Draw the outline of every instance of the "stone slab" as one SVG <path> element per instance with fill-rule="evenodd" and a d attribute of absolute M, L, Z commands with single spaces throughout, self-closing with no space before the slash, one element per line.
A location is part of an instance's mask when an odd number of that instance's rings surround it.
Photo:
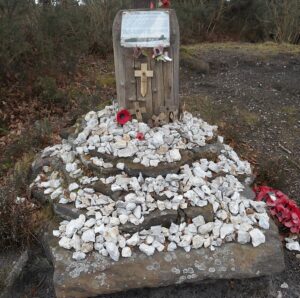
<path fill-rule="evenodd" d="M 131 258 L 127 259 L 122 258 L 117 262 L 102 256 L 96 252 L 90 253 L 84 261 L 72 261 L 72 252 L 59 247 L 57 238 L 53 238 L 50 233 L 45 238 L 48 245 L 48 253 L 54 266 L 54 285 L 57 297 L 61 298 L 70 297 L 76 298 L 87 297 L 94 297 L 98 295 L 119 292 L 137 288 L 166 286 L 175 284 L 194 283 L 205 280 L 234 279 L 241 279 L 272 275 L 283 271 L 285 267 L 281 242 L 278 235 L 278 230 L 275 224 L 271 221 L 271 228 L 266 233 L 266 243 L 256 248 L 251 245 L 241 245 L 237 243 L 228 243 L 213 251 L 203 248 L 196 250 L 192 250 L 188 253 L 181 248 L 172 253 L 168 252 L 156 253 L 150 258 L 136 250 Z"/>

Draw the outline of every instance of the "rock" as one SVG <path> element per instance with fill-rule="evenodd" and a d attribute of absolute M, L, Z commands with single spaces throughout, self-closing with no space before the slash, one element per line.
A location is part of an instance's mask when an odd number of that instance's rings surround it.
<path fill-rule="evenodd" d="M 240 230 L 238 231 L 238 235 L 237 239 L 238 243 L 244 244 L 249 243 L 251 239 L 250 240 L 250 236 L 249 232 L 243 231 L 244 230 Z"/>
<path fill-rule="evenodd" d="M 198 283 L 203 280 L 211 279 L 216 280 L 223 279 L 230 280 L 274 275 L 284 270 L 284 262 L 281 245 L 277 228 L 272 221 L 270 230 L 266 230 L 266 242 L 255 248 L 251 245 L 243 245 L 236 243 L 227 243 L 213 251 L 206 249 L 192 249 L 188 254 L 180 248 L 172 252 L 161 252 L 148 257 L 142 252 L 137 251 L 132 258 L 121 258 L 117 263 L 103 256 L 97 252 L 93 252 L 82 262 L 75 262 L 72 258 L 73 252 L 64 249 L 57 246 L 57 238 L 52 236 L 52 227 L 48 236 L 48 254 L 51 258 L 54 268 L 53 282 L 57 297 L 69 297 L 78 298 L 91 297 L 139 288 L 153 288 L 190 282 Z M 186 272 L 187 268 L 194 271 L 195 275 Z M 184 279 L 180 276 L 189 276 L 189 279 Z"/>
<path fill-rule="evenodd" d="M 115 246 L 117 245 L 111 242 L 107 242 L 105 243 L 106 249 L 109 255 L 114 261 L 118 261 L 120 256 L 120 253 L 117 246 Z"/>
<path fill-rule="evenodd" d="M 119 227 L 119 229 L 125 233 L 129 233 L 132 234 L 145 229 L 150 229 L 152 226 L 161 225 L 164 227 L 169 228 L 171 224 L 176 222 L 178 218 L 178 212 L 175 210 L 162 210 L 164 211 L 155 210 L 149 214 L 144 216 L 144 220 L 141 224 L 137 226 L 133 224 L 128 222 Z"/>
<path fill-rule="evenodd" d="M 169 151 L 170 158 L 172 162 L 176 161 L 180 161 L 181 159 L 181 155 L 178 149 L 173 149 Z"/>
<path fill-rule="evenodd" d="M 131 157 L 135 155 L 138 152 L 138 148 L 134 145 L 130 145 L 129 143 L 128 147 L 124 148 L 125 149 L 118 150 L 118 156 L 121 157 Z"/>
<path fill-rule="evenodd" d="M 259 201 L 250 201 L 250 205 L 259 213 L 265 213 L 266 211 L 266 203 L 261 201 L 257 202 Z"/>
<path fill-rule="evenodd" d="M 167 251 L 171 252 L 176 250 L 177 248 L 177 247 L 176 243 L 172 242 L 171 242 L 168 244 Z"/>
<path fill-rule="evenodd" d="M 201 226 L 205 224 L 205 220 L 203 216 L 201 215 L 198 216 L 192 219 L 192 221 L 195 225 L 197 227 Z"/>
<path fill-rule="evenodd" d="M 127 258 L 131 257 L 132 253 L 131 249 L 128 247 L 124 247 L 122 250 L 122 257 Z"/>
<path fill-rule="evenodd" d="M 139 240 L 140 240 L 139 235 L 140 234 L 136 233 L 132 235 L 131 238 L 126 241 L 127 245 L 132 246 L 136 246 L 138 244 Z"/>
<path fill-rule="evenodd" d="M 214 228 L 214 224 L 213 222 L 209 222 L 209 223 L 203 225 L 198 228 L 198 232 L 203 235 L 210 233 L 213 229 Z"/>
<path fill-rule="evenodd" d="M 89 229 L 89 230 L 84 231 L 81 238 L 83 242 L 95 242 L 95 233 L 93 229 Z"/>
<path fill-rule="evenodd" d="M 293 241 L 295 242 L 290 242 L 286 243 L 286 248 L 291 251 L 300 251 L 300 245 L 298 241 Z"/>
<path fill-rule="evenodd" d="M 144 244 L 141 244 L 139 247 L 140 251 L 142 251 L 144 253 L 148 256 L 152 256 L 154 254 L 155 250 L 156 249 L 152 246 Z"/>
<path fill-rule="evenodd" d="M 85 259 L 86 258 L 86 254 L 82 252 L 77 251 L 79 252 L 74 252 L 72 258 L 73 259 L 77 261 L 80 261 Z"/>
<path fill-rule="evenodd" d="M 125 166 L 125 164 L 123 163 L 118 163 L 116 166 L 118 169 L 123 171 Z"/>
<path fill-rule="evenodd" d="M 233 224 L 228 224 L 224 223 L 221 227 L 220 231 L 220 235 L 221 239 L 223 239 L 227 236 L 233 233 L 234 232 L 234 228 Z"/>
<path fill-rule="evenodd" d="M 77 219 L 73 220 L 72 220 L 67 224 L 66 229 L 66 236 L 70 238 L 73 236 L 74 232 L 82 228 L 85 222 L 85 218 L 86 219 L 84 215 L 80 215 Z"/>
<path fill-rule="evenodd" d="M 72 246 L 71 239 L 66 237 L 62 237 L 58 243 L 59 245 L 60 246 L 68 250 L 72 248 Z"/>
<path fill-rule="evenodd" d="M 213 222 L 214 220 L 214 213 L 213 208 L 211 204 L 209 204 L 203 207 L 189 207 L 183 210 L 183 211 L 188 219 L 192 220 L 194 218 L 200 215 L 202 215 L 204 218 L 205 222 Z"/>
<path fill-rule="evenodd" d="M 203 237 L 199 235 L 195 235 L 192 240 L 192 247 L 195 249 L 197 249 L 203 246 L 204 242 L 204 238 Z"/>
<path fill-rule="evenodd" d="M 250 235 L 252 240 L 252 244 L 255 248 L 256 247 L 264 243 L 265 243 L 266 239 L 264 234 L 258 229 L 252 229 L 254 230 L 250 231 Z"/>
<path fill-rule="evenodd" d="M 154 134 L 150 140 L 150 142 L 155 148 L 159 148 L 160 146 L 164 144 L 163 134 L 161 132 L 158 132 L 154 133 Z"/>

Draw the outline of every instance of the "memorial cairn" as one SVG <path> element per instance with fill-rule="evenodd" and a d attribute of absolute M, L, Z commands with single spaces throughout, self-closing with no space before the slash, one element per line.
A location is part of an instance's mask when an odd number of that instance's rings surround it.
<path fill-rule="evenodd" d="M 119 11 L 115 19 L 113 31 L 116 80 L 118 101 L 102 110 L 87 113 L 82 124 L 60 144 L 45 149 L 33 165 L 33 170 L 37 175 L 31 186 L 32 194 L 41 200 L 51 202 L 59 220 L 51 225 L 51 231 L 46 233 L 49 252 L 54 268 L 54 286 L 58 297 L 87 297 L 142 287 L 156 287 L 206 279 L 251 277 L 279 272 L 283 266 L 279 240 L 266 211 L 264 202 L 255 202 L 249 185 L 252 181 L 251 167 L 247 161 L 242 161 L 231 147 L 223 143 L 223 137 L 217 135 L 217 128 L 181 109 L 179 99 L 179 30 L 175 11 L 167 9 Z"/>

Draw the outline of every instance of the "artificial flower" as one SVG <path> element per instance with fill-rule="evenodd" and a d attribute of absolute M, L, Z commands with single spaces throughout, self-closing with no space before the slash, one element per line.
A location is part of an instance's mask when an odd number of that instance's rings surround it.
<path fill-rule="evenodd" d="M 170 0 L 160 0 L 159 3 L 159 7 L 168 8 L 170 7 Z"/>
<path fill-rule="evenodd" d="M 123 109 L 121 110 L 117 113 L 116 119 L 119 124 L 122 125 L 126 124 L 129 120 L 130 122 L 132 117 L 129 111 L 125 109 Z"/>
<path fill-rule="evenodd" d="M 139 141 L 141 141 L 145 139 L 144 134 L 140 132 L 137 132 L 136 137 Z"/>

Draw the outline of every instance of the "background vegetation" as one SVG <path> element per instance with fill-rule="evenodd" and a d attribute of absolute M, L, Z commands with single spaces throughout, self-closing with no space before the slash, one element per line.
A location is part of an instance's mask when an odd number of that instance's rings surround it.
<path fill-rule="evenodd" d="M 87 54 L 105 55 L 112 50 L 111 30 L 113 19 L 118 9 L 131 7 L 132 0 L 85 0 L 86 5 L 78 5 L 77 0 L 66 0 L 54 1 L 56 5 L 51 5 L 51 0 L 40 0 L 40 4 L 36 5 L 34 0 L 0 0 L 0 78 L 2 85 L 17 81 L 28 82 L 34 82 L 31 92 L 40 94 L 46 85 L 53 89 L 53 83 L 47 77 L 59 77 L 59 74 L 68 74 L 73 72 L 80 57 Z M 253 42 L 269 40 L 280 42 L 300 43 L 300 0 L 172 0 L 172 6 L 176 9 L 179 19 L 183 42 L 187 43 L 203 41 L 240 40 Z M 51 96 L 51 100 L 56 100 L 56 96 Z"/>

